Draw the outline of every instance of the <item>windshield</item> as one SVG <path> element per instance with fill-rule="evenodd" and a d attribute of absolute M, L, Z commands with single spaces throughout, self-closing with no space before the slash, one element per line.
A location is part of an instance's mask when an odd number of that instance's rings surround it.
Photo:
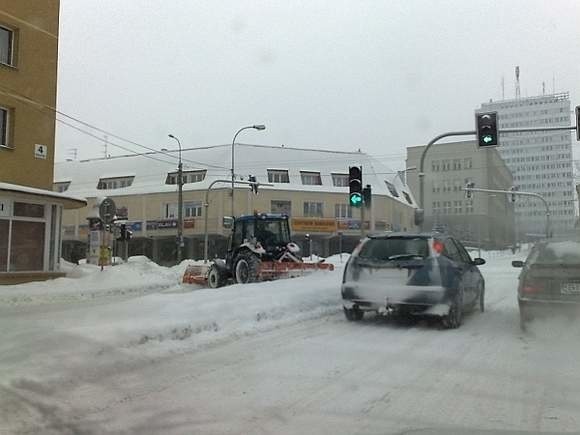
<path fill-rule="evenodd" d="M 290 242 L 287 220 L 266 221 L 258 219 L 256 222 L 256 238 L 262 243 L 267 246 L 280 246 L 285 245 Z"/>
<path fill-rule="evenodd" d="M 547 243 L 536 247 L 528 259 L 528 263 L 532 264 L 555 265 L 561 264 L 566 265 L 575 265 L 580 267 L 580 242 L 565 241 L 563 242 Z"/>
<path fill-rule="evenodd" d="M 429 253 L 429 249 L 427 239 L 423 238 L 390 238 L 382 239 L 378 238 L 368 240 L 361 249 L 358 257 L 362 259 L 367 259 L 384 261 L 416 257 L 421 258 L 427 257 Z"/>

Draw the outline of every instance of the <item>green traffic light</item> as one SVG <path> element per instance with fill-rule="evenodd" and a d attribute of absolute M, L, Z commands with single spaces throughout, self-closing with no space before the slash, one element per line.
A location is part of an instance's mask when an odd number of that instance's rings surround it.
<path fill-rule="evenodd" d="M 357 207 L 361 205 L 362 205 L 363 199 L 361 194 L 359 193 L 354 193 L 350 195 L 350 202 L 351 206 Z"/>
<path fill-rule="evenodd" d="M 493 137 L 490 135 L 485 135 L 483 138 L 483 142 L 487 144 L 488 143 L 489 143 L 493 141 Z"/>

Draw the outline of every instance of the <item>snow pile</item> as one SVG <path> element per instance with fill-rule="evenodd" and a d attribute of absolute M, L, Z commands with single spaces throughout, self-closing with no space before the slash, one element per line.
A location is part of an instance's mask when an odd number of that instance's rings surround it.
<path fill-rule="evenodd" d="M 341 308 L 340 288 L 342 274 L 340 266 L 333 272 L 317 272 L 304 277 L 243 285 L 233 285 L 214 290 L 185 285 L 181 287 L 197 290 L 184 293 L 157 293 L 134 299 L 121 301 L 114 304 L 90 306 L 91 314 L 62 320 L 68 323 L 59 325 L 70 333 L 101 344 L 103 348 L 140 348 L 146 344 L 154 351 L 170 347 L 175 351 L 175 346 L 189 348 L 218 341 L 232 339 L 281 326 L 338 312 Z"/>
<path fill-rule="evenodd" d="M 128 263 L 106 267 L 103 272 L 97 265 L 85 264 L 76 265 L 63 261 L 61 268 L 68 276 L 62 278 L 46 281 L 4 286 L 0 287 L 0 305 L 8 305 L 45 304 L 79 302 L 117 296 L 135 296 L 165 289 L 177 285 L 180 281 L 185 266 L 180 265 L 170 268 L 160 266 L 143 256 L 130 257 Z"/>

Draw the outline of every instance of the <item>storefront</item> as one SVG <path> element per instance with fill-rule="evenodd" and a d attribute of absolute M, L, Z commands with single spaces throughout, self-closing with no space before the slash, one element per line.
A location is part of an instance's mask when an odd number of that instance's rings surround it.
<path fill-rule="evenodd" d="M 61 232 L 62 210 L 85 207 L 86 203 L 85 199 L 70 197 L 59 193 L 5 183 L 0 183 L 0 284 L 10 284 L 54 278 L 62 275 L 60 271 L 61 245 Z"/>

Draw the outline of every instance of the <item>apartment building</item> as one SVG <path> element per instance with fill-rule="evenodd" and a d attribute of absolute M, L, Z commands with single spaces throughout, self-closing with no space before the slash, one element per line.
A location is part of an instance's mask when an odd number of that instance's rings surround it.
<path fill-rule="evenodd" d="M 467 199 L 463 187 L 468 183 L 474 182 L 476 187 L 503 190 L 508 190 L 512 185 L 513 181 L 510 171 L 495 148 L 478 149 L 475 141 L 461 141 L 434 145 L 429 151 L 426 157 L 424 170 L 425 174 L 424 187 L 425 205 L 425 228 L 443 230 L 453 234 L 468 244 L 490 248 L 502 248 L 514 243 L 514 212 L 513 203 L 504 195 L 481 193 L 474 193 L 471 199 Z M 413 146 L 407 148 L 406 168 L 419 167 L 420 158 L 425 146 Z M 410 188 L 417 199 L 419 194 L 418 170 L 409 170 L 407 177 Z"/>
<path fill-rule="evenodd" d="M 325 255 L 352 250 L 360 238 L 362 224 L 364 232 L 415 229 L 414 218 L 416 206 L 413 196 L 397 175 L 367 154 L 255 145 L 235 144 L 236 179 L 247 181 L 251 174 L 260 182 L 273 185 L 260 187 L 257 196 L 246 186 L 237 186 L 235 190 L 234 216 L 259 212 L 283 213 L 289 216 L 295 242 L 303 247 L 303 253 L 309 254 L 310 238 L 314 254 Z M 88 234 L 87 218 L 98 198 L 111 197 L 117 205 L 117 217 L 128 222 L 134 234 L 130 247 L 130 255 L 146 255 L 161 264 L 172 264 L 176 257 L 177 208 L 177 150 L 164 152 L 79 161 L 56 163 L 54 190 L 88 198 L 88 208 L 65 212 L 63 219 L 65 258 L 69 257 L 74 249 L 85 251 Z M 231 231 L 223 228 L 223 217 L 231 215 L 231 189 L 230 176 L 231 148 L 231 144 L 183 150 L 184 178 L 184 215 L 185 257 L 198 259 L 203 257 L 204 219 L 207 211 L 210 256 L 225 254 L 227 239 Z M 351 164 L 363 167 L 363 184 L 372 186 L 372 205 L 361 222 L 361 211 L 348 205 L 348 169 Z M 217 181 L 209 192 L 210 184 Z"/>
<path fill-rule="evenodd" d="M 59 0 L 36 1 L 32 0 L 0 0 L 0 284 L 15 283 L 61 276 L 60 267 L 61 229 L 60 225 L 63 208 L 72 209 L 86 206 L 84 199 L 52 192 L 53 179 L 55 120 L 54 108 L 56 101 L 58 44 Z"/>
<path fill-rule="evenodd" d="M 570 131 L 547 131 L 543 132 L 509 133 L 500 134 L 499 153 L 512 173 L 515 186 L 520 190 L 541 194 L 547 201 L 550 207 L 553 233 L 562 235 L 573 231 L 575 221 L 573 159 Z M 476 112 L 498 111 L 499 128 L 517 128 L 566 127 L 571 125 L 571 107 L 568 92 L 484 103 Z M 516 201 L 515 206 L 518 234 L 520 239 L 544 233 L 545 221 L 545 211 L 543 203 L 537 199 L 522 199 Z"/>

